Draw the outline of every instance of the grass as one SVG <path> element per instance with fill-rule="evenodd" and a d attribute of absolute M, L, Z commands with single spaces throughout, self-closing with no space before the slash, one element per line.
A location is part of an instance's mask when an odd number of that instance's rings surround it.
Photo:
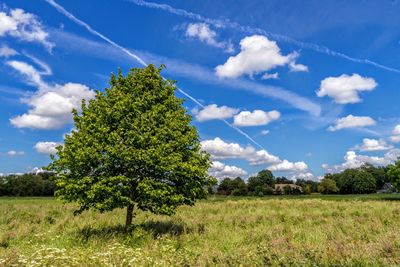
<path fill-rule="evenodd" d="M 400 201 L 386 201 L 388 200 L 400 200 L 400 195 L 328 196 L 312 195 L 307 197 L 301 196 L 253 198 L 213 198 L 200 202 L 193 207 L 180 207 L 176 215 L 171 217 L 159 216 L 138 211 L 134 226 L 127 232 L 121 224 L 124 220 L 125 210 L 118 210 L 108 213 L 87 212 L 75 217 L 71 214 L 76 207 L 72 204 L 66 204 L 51 198 L 0 198 L 0 266 L 262 266 L 400 266 Z"/>

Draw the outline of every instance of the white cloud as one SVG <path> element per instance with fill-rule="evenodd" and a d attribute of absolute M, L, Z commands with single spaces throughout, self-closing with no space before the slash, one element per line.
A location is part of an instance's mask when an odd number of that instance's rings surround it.
<path fill-rule="evenodd" d="M 234 125 L 242 127 L 243 126 L 255 126 L 266 125 L 271 122 L 280 118 L 280 114 L 278 111 L 274 110 L 267 112 L 260 110 L 254 110 L 253 112 L 247 111 L 243 111 L 238 114 L 234 116 Z"/>
<path fill-rule="evenodd" d="M 212 105 L 205 106 L 202 110 L 198 111 L 194 111 L 197 120 L 201 122 L 204 121 L 219 119 L 225 119 L 233 117 L 233 115 L 237 114 L 239 111 L 239 109 L 223 106 L 218 107 L 216 104 L 210 104 Z"/>
<path fill-rule="evenodd" d="M 217 137 L 215 139 L 202 141 L 201 143 L 202 149 L 210 153 L 213 159 L 226 159 L 230 158 L 243 159 L 247 161 L 252 165 L 272 164 L 277 163 L 281 161 L 278 157 L 270 154 L 265 150 L 260 150 L 256 151 L 252 146 L 243 147 L 236 143 L 228 143 Z"/>
<path fill-rule="evenodd" d="M 372 126 L 376 124 L 375 120 L 367 116 L 358 116 L 348 115 L 348 116 L 341 118 L 340 118 L 335 121 L 335 125 L 329 127 L 328 130 L 331 131 L 335 131 L 347 128 L 354 128 L 359 127 Z"/>
<path fill-rule="evenodd" d="M 221 42 L 217 41 L 217 33 L 211 29 L 210 30 L 210 25 L 209 25 L 205 23 L 189 23 L 186 29 L 186 36 L 192 38 L 196 38 L 205 43 L 211 46 L 219 48 L 226 50 L 225 51 L 230 53 L 234 51 L 232 44 L 229 42 Z"/>
<path fill-rule="evenodd" d="M 211 175 L 219 179 L 227 177 L 242 177 L 248 174 L 247 173 L 246 171 L 238 167 L 224 164 L 224 163 L 217 161 L 213 161 L 212 164 L 211 168 L 209 170 L 210 175 Z"/>
<path fill-rule="evenodd" d="M 393 135 L 400 135 L 400 125 L 396 125 L 392 132 Z"/>
<path fill-rule="evenodd" d="M 38 91 L 22 101 L 31 107 L 27 113 L 11 118 L 10 121 L 13 125 L 19 128 L 52 129 L 60 128 L 72 120 L 72 109 L 80 110 L 82 99 L 88 100 L 94 98 L 95 93 L 86 86 L 78 83 L 67 83 L 63 85 L 56 84 L 51 86 L 42 79 L 42 75 L 49 75 L 53 72 L 45 63 L 31 56 L 29 56 L 34 62 L 40 66 L 44 70 L 40 71 L 28 63 L 20 61 L 8 61 L 5 63 L 26 77 L 28 83 L 38 87 Z"/>
<path fill-rule="evenodd" d="M 19 128 L 52 129 L 57 129 L 72 121 L 72 109 L 76 109 L 80 110 L 82 99 L 88 100 L 94 98 L 95 94 L 93 90 L 90 90 L 87 86 L 76 83 L 69 83 L 62 85 L 56 85 L 49 91 L 39 91 L 29 98 L 24 100 L 31 108 L 27 113 L 11 118 L 10 121 L 13 125 Z"/>
<path fill-rule="evenodd" d="M 275 41 L 271 41 L 267 37 L 259 35 L 254 35 L 252 36 L 248 36 L 241 40 L 240 44 L 241 48 L 241 52 L 235 56 L 231 56 L 223 65 L 220 65 L 215 68 L 217 76 L 221 78 L 236 78 L 242 75 L 247 75 L 252 76 L 256 74 L 268 71 L 276 67 L 281 66 L 288 65 L 292 71 L 305 71 L 305 66 L 296 65 L 294 62 L 298 56 L 298 53 L 292 53 L 285 56 L 281 54 L 280 49 Z"/>
<path fill-rule="evenodd" d="M 5 58 L 16 55 L 19 53 L 13 49 L 8 47 L 9 46 L 3 45 L 4 46 L 0 47 L 0 57 L 7 57 Z"/>
<path fill-rule="evenodd" d="M 400 141 L 400 125 L 396 125 L 392 132 L 392 136 L 390 138 L 391 141 L 395 143 L 399 143 Z"/>
<path fill-rule="evenodd" d="M 0 37 L 2 36 L 9 35 L 16 38 L 20 40 L 31 42 L 36 42 L 40 43 L 50 50 L 54 47 L 54 44 L 48 41 L 48 33 L 44 30 L 42 25 L 35 15 L 28 13 L 21 9 L 12 9 L 7 12 L 0 12 Z"/>
<path fill-rule="evenodd" d="M 362 151 L 378 151 L 387 150 L 392 148 L 392 146 L 387 145 L 386 141 L 381 139 L 380 140 L 374 139 L 364 138 L 363 141 L 362 145 L 358 145 L 353 148 Z"/>
<path fill-rule="evenodd" d="M 362 155 L 357 154 L 356 152 L 351 150 L 347 152 L 344 158 L 345 161 L 339 165 L 335 165 L 331 166 L 327 164 L 322 165 L 326 172 L 331 173 L 335 173 L 340 172 L 346 169 L 353 168 L 357 168 L 361 166 L 366 163 L 371 164 L 375 166 L 384 166 L 394 163 L 400 155 L 400 149 L 392 149 L 385 153 L 383 157 L 372 156 Z"/>
<path fill-rule="evenodd" d="M 262 130 L 260 134 L 263 135 L 267 135 L 269 132 L 269 130 Z"/>
<path fill-rule="evenodd" d="M 252 146 L 248 146 L 245 148 L 236 143 L 227 143 L 218 137 L 214 138 L 216 139 L 210 140 L 205 140 L 201 142 L 202 149 L 206 151 L 212 155 L 215 159 L 238 158 L 243 158 L 255 153 L 256 152 L 254 148 Z"/>
<path fill-rule="evenodd" d="M 301 172 L 299 173 L 294 173 L 290 178 L 290 179 L 295 180 L 300 179 L 311 180 L 315 178 L 314 174 L 310 172 L 306 172 L 302 173 Z"/>
<path fill-rule="evenodd" d="M 281 161 L 279 158 L 279 157 L 272 155 L 267 151 L 263 149 L 257 151 L 251 155 L 249 155 L 246 159 L 250 164 L 251 165 L 273 164 Z"/>
<path fill-rule="evenodd" d="M 277 164 L 275 164 L 269 167 L 268 169 L 272 171 L 285 172 L 304 172 L 308 171 L 308 167 L 307 164 L 302 161 L 298 162 L 290 162 L 286 159 L 281 162 Z"/>
<path fill-rule="evenodd" d="M 260 78 L 264 80 L 273 79 L 279 79 L 279 74 L 276 72 L 271 74 L 270 73 L 266 73 Z"/>
<path fill-rule="evenodd" d="M 34 147 L 35 150 L 39 153 L 47 154 L 51 154 L 55 155 L 57 151 L 56 148 L 57 146 L 61 145 L 61 143 L 53 142 L 37 142 Z"/>
<path fill-rule="evenodd" d="M 44 89 L 48 87 L 48 86 L 42 79 L 42 73 L 35 68 L 31 65 L 25 62 L 13 60 L 11 61 L 7 61 L 6 64 L 14 69 L 26 77 L 28 83 L 31 85 L 39 87 L 40 89 Z"/>
<path fill-rule="evenodd" d="M 399 143 L 400 141 L 400 135 L 396 135 L 398 136 L 392 136 L 391 135 L 390 140 L 395 143 Z"/>
<path fill-rule="evenodd" d="M 18 156 L 23 156 L 25 154 L 24 151 L 19 151 L 11 150 L 7 152 L 7 155 L 11 157 Z"/>
<path fill-rule="evenodd" d="M 206 140 L 201 142 L 202 149 L 210 153 L 213 159 L 227 159 L 229 158 L 246 160 L 251 166 L 267 165 L 269 170 L 274 171 L 288 173 L 294 180 L 297 177 L 311 177 L 312 175 L 309 170 L 307 164 L 303 162 L 291 162 L 285 159 L 281 160 L 278 156 L 272 155 L 267 151 L 263 149 L 257 151 L 251 146 L 243 147 L 236 143 L 227 143 L 218 137 L 212 140 Z"/>
<path fill-rule="evenodd" d="M 246 160 L 249 164 L 253 166 L 266 165 L 271 166 L 268 168 L 272 171 L 287 172 L 293 175 L 301 173 L 309 172 L 307 164 L 303 162 L 297 162 L 293 163 L 287 160 L 281 160 L 278 156 L 272 155 L 267 151 L 263 149 L 257 151 L 251 146 L 243 147 L 236 143 L 227 143 L 218 137 L 212 140 L 206 140 L 201 142 L 202 149 L 210 153 L 213 159 L 226 159 L 230 158 Z"/>
<path fill-rule="evenodd" d="M 363 77 L 358 74 L 354 74 L 351 76 L 344 74 L 338 77 L 329 77 L 322 80 L 320 86 L 319 91 L 317 91 L 317 96 L 320 97 L 328 96 L 334 99 L 334 101 L 340 104 L 358 103 L 362 101 L 359 95 L 359 92 L 366 91 L 370 91 L 376 88 L 377 84 L 373 78 Z"/>

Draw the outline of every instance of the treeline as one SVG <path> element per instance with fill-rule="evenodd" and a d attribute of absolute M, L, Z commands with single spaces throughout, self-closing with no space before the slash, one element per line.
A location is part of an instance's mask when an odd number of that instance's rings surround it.
<path fill-rule="evenodd" d="M 365 164 L 359 168 L 347 169 L 339 173 L 331 174 L 326 174 L 320 182 L 318 186 L 318 192 L 325 194 L 363 194 L 374 193 L 381 189 L 385 184 L 389 184 L 386 191 L 388 193 L 396 191 L 396 186 L 398 185 L 399 177 L 397 173 L 399 165 L 397 161 L 395 164 L 384 167 L 375 167 L 370 164 Z"/>
<path fill-rule="evenodd" d="M 284 177 L 276 177 L 268 170 L 264 170 L 260 172 L 255 176 L 250 177 L 246 182 L 240 177 L 232 179 L 228 178 L 223 179 L 216 189 L 216 193 L 220 195 L 249 196 L 256 196 L 290 194 L 288 195 L 317 193 L 328 194 L 364 194 L 375 193 L 380 190 L 383 193 L 391 193 L 400 191 L 400 160 L 393 164 L 383 167 L 376 167 L 370 164 L 365 164 L 359 168 L 347 169 L 339 173 L 331 174 L 326 174 L 322 180 L 318 182 L 310 180 L 298 179 L 295 182 Z"/>
<path fill-rule="evenodd" d="M 247 181 L 247 184 L 241 177 L 233 178 L 235 179 L 227 178 L 223 179 L 217 188 L 216 193 L 220 195 L 247 196 L 260 196 L 278 194 L 278 195 L 285 194 L 289 195 L 302 194 L 309 194 L 313 192 L 317 192 L 318 183 L 314 181 L 299 179 L 295 182 L 284 177 L 275 177 L 270 170 L 262 170 L 255 176 L 250 177 Z"/>
<path fill-rule="evenodd" d="M 16 175 L 16 174 L 4 176 L 0 176 L 0 196 L 54 196 L 55 189 L 55 185 L 52 181 L 53 174 L 44 172 L 45 173 L 32 174 L 34 173 L 28 173 L 21 175 Z"/>

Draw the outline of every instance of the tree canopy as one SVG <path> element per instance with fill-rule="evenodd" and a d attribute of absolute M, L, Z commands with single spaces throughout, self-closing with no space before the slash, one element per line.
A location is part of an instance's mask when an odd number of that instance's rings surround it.
<path fill-rule="evenodd" d="M 172 215 L 178 205 L 193 205 L 197 199 L 204 198 L 207 193 L 207 187 L 215 181 L 207 174 L 210 164 L 209 155 L 200 149 L 199 135 L 196 128 L 191 125 L 191 117 L 183 106 L 183 100 L 175 96 L 175 82 L 163 79 L 160 73 L 163 67 L 157 68 L 153 64 L 144 68 L 134 68 L 124 77 L 120 70 L 117 76 L 111 74 L 110 87 L 101 92 L 97 91 L 95 99 L 90 100 L 88 104 L 82 101 L 82 111 L 73 110 L 74 128 L 71 133 L 65 136 L 64 145 L 57 148 L 57 153 L 48 169 L 56 172 L 57 195 L 64 200 L 78 202 L 80 206 L 78 213 L 91 208 L 104 212 L 119 208 L 127 207 L 126 225 L 131 225 L 134 207 L 160 214 Z"/>

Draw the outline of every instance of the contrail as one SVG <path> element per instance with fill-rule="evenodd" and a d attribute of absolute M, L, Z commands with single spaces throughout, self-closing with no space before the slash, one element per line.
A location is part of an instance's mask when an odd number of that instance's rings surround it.
<path fill-rule="evenodd" d="M 140 0 L 125 0 L 137 5 L 149 8 L 163 10 L 176 15 L 190 19 L 200 21 L 219 27 L 223 27 L 241 31 L 250 34 L 261 34 L 276 40 L 292 44 L 304 49 L 309 49 L 317 52 L 347 60 L 353 62 L 373 66 L 391 72 L 400 73 L 400 69 L 389 67 L 378 63 L 368 59 L 355 58 L 340 52 L 335 51 L 325 46 L 307 42 L 299 41 L 288 36 L 269 32 L 259 28 L 240 25 L 239 23 L 230 21 L 229 19 L 223 19 L 225 20 L 208 18 L 198 14 L 187 11 L 183 9 L 178 9 L 166 4 L 162 4 Z"/>
<path fill-rule="evenodd" d="M 44 0 L 48 3 L 54 7 L 59 12 L 77 24 L 84 27 L 91 33 L 97 36 L 105 41 L 111 45 L 119 49 L 125 53 L 129 56 L 138 61 L 141 65 L 146 66 L 148 65 L 143 59 L 131 52 L 127 49 L 120 45 L 116 43 L 107 37 L 95 30 L 89 25 L 83 21 L 75 17 L 75 16 L 53 0 Z M 256 145 L 260 148 L 265 150 L 265 148 L 257 142 L 246 133 L 240 129 L 231 124 L 227 120 L 221 119 L 225 124 L 236 131 L 243 136 Z M 187 97 L 195 103 L 204 109 L 205 106 L 195 98 L 178 87 L 177 86 L 178 91 Z"/>

